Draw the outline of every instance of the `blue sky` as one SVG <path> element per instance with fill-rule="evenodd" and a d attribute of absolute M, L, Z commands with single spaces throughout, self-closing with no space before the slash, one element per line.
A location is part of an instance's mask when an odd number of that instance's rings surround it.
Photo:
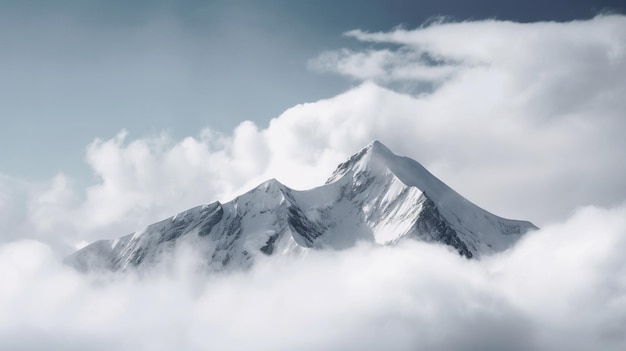
<path fill-rule="evenodd" d="M 619 1 L 526 1 L 522 2 L 480 1 L 323 1 L 79 1 L 2 1 L 0 5 L 0 113 L 0 173 L 31 180 L 44 180 L 61 171 L 88 180 L 91 174 L 84 162 L 86 146 L 96 138 L 108 139 L 125 128 L 133 138 L 152 136 L 165 131 L 175 138 L 198 134 L 205 127 L 229 134 L 242 120 L 251 120 L 262 126 L 291 106 L 333 96 L 353 86 L 356 81 L 312 70 L 307 63 L 324 51 L 345 47 L 364 47 L 368 45 L 340 35 L 348 30 L 387 31 L 399 25 L 414 29 L 435 16 L 448 16 L 454 20 L 495 18 L 525 22 L 551 20 L 586 19 L 604 11 L 621 12 L 625 6 Z"/>

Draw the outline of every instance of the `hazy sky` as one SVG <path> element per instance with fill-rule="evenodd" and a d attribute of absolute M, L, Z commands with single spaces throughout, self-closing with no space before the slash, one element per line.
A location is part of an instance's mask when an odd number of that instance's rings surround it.
<path fill-rule="evenodd" d="M 97 137 L 107 139 L 126 128 L 132 138 L 154 136 L 165 130 L 175 138 L 198 135 L 205 126 L 229 134 L 242 120 L 251 120 L 262 126 L 291 106 L 333 96 L 351 86 L 356 81 L 311 70 L 307 62 L 326 50 L 369 45 L 341 36 L 343 32 L 354 29 L 372 31 L 389 30 L 398 25 L 413 29 L 434 16 L 444 15 L 456 20 L 495 18 L 521 21 L 585 19 L 604 11 L 622 12 L 623 1 L 520 1 L 516 2 L 443 0 L 411 1 L 400 0 L 382 1 L 355 0 L 341 1 L 92 1 L 3 1 L 0 5 L 0 173 L 31 180 L 45 180 L 59 172 L 74 176 L 75 181 L 88 182 L 90 173 L 84 161 L 87 145 Z"/>

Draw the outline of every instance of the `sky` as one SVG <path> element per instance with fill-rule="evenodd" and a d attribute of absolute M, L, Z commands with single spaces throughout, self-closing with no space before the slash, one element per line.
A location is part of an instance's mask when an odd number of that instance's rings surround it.
<path fill-rule="evenodd" d="M 0 2 L 0 277 L 0 349 L 31 350 L 42 349 L 207 349 L 207 343 L 220 349 L 294 350 L 394 349 L 467 350 L 623 350 L 626 346 L 626 259 L 626 163 L 624 158 L 626 121 L 626 17 L 619 1 L 544 1 L 540 2 L 452 1 L 235 2 L 151 1 L 67 1 L 63 2 L 7 1 Z M 202 272 L 202 256 L 183 243 L 153 271 L 117 276 L 83 275 L 60 263 L 63 257 L 94 240 L 115 238 L 199 204 L 229 200 L 272 177 L 297 190 L 321 185 L 338 164 L 376 138 L 396 153 L 414 158 L 466 198 L 498 216 L 532 221 L 540 227 L 506 252 L 469 262 L 438 246 L 416 242 L 393 248 L 362 246 L 339 252 L 315 252 L 305 257 L 261 261 L 249 271 L 211 277 Z"/>

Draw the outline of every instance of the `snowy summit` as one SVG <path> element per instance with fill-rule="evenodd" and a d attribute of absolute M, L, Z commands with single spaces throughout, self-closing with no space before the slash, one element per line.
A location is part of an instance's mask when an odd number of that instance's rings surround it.
<path fill-rule="evenodd" d="M 380 142 L 374 141 L 338 166 L 325 185 L 306 191 L 292 190 L 274 179 L 265 182 L 248 192 L 227 203 L 216 202 L 196 207 L 115 240 L 102 240 L 95 242 L 67 257 L 65 261 L 80 270 L 124 270 L 134 267 L 149 265 L 175 248 L 178 243 L 187 242 L 203 247 L 209 266 L 216 270 L 249 267 L 259 255 L 269 256 L 291 254 L 313 249 L 342 249 L 351 247 L 361 240 L 385 245 L 394 245 L 400 241 L 410 239 L 446 245 L 463 256 L 470 258 L 503 250 L 511 246 L 526 232 L 537 228 L 530 222 L 500 218 L 474 205 L 427 171 L 421 164 L 409 158 L 396 155 Z"/>

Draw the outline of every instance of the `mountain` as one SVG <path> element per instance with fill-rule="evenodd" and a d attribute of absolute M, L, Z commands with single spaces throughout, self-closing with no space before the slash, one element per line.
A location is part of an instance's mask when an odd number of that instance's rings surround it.
<path fill-rule="evenodd" d="M 381 143 L 374 141 L 339 166 L 324 185 L 310 190 L 298 191 L 289 188 L 274 179 L 265 182 L 248 192 L 227 203 L 216 202 L 196 207 L 149 226 L 145 229 L 114 240 L 100 240 L 89 245 L 66 258 L 65 262 L 83 271 L 96 270 L 125 270 L 132 267 L 149 266 L 183 243 L 201 247 L 211 268 L 217 270 L 229 268 L 246 268 L 253 264 L 255 257 L 300 253 L 312 249 L 342 249 L 351 247 L 359 241 L 374 242 L 383 245 L 393 245 L 403 240 L 412 239 L 447 245 L 464 257 L 470 258 L 504 250 L 518 240 L 525 232 L 536 228 L 531 222 L 500 218 L 482 209 L 467 200 L 438 179 L 417 162 L 409 158 L 397 156 Z"/>

